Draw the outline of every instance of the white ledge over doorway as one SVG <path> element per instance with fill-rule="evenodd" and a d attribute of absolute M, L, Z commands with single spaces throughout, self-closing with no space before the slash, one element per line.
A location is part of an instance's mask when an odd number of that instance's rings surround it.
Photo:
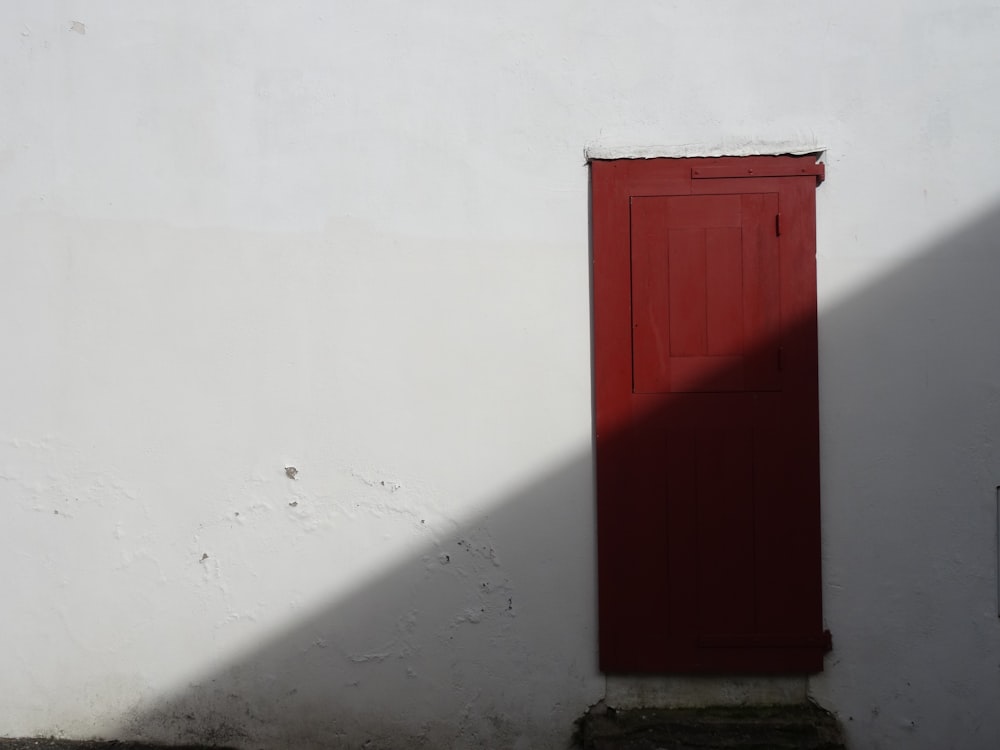
<path fill-rule="evenodd" d="M 822 161 L 827 147 L 816 141 L 796 139 L 789 140 L 733 139 L 719 143 L 710 144 L 648 145 L 644 146 L 604 143 L 596 143 L 585 145 L 584 152 L 587 161 L 596 160 L 670 158 L 775 155 L 796 155 L 817 154 L 817 161 Z"/>

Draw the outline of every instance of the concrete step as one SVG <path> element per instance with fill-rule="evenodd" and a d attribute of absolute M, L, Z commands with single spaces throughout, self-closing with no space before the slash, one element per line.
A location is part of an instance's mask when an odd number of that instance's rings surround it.
<path fill-rule="evenodd" d="M 771 706 L 711 707 L 704 708 L 615 710 L 598 704 L 579 723 L 579 739 L 583 750 L 846 750 L 839 725 L 832 714 L 812 704 Z"/>

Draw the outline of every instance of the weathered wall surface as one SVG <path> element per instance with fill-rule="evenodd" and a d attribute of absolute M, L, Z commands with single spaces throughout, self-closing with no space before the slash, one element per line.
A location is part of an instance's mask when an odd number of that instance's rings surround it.
<path fill-rule="evenodd" d="M 1000 185 L 995 170 L 999 9 L 987 2 L 632 2 L 115 3 L 34 1 L 0 7 L 0 347 L 0 555 L 4 667 L 0 672 L 0 733 L 214 740 L 251 747 L 293 745 L 562 748 L 574 718 L 605 691 L 596 660 L 588 267 L 588 176 L 583 149 L 697 145 L 737 154 L 773 142 L 827 146 L 828 180 L 818 192 L 826 614 L 836 646 L 810 692 L 842 718 L 855 748 L 993 748 L 1000 733 L 1000 628 L 996 615 L 993 487 L 1000 482 L 1000 307 L 996 303 Z"/>

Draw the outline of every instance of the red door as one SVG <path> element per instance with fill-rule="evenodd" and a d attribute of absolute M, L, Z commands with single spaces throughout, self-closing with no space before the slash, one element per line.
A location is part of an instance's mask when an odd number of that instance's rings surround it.
<path fill-rule="evenodd" d="M 814 190 L 823 168 L 808 157 L 750 157 L 593 162 L 594 303 L 599 539 L 600 643 L 602 668 L 609 672 L 818 672 L 829 638 L 822 629 L 819 532 L 818 437 Z"/>

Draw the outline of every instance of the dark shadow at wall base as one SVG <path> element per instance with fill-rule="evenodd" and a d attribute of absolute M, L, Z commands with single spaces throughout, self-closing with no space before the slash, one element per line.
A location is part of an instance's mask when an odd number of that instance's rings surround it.
<path fill-rule="evenodd" d="M 590 710 L 579 722 L 579 742 L 584 750 L 680 750 L 684 748 L 698 748 L 702 750 L 735 750 L 754 748 L 809 750 L 844 750 L 845 746 L 840 726 L 833 715 L 814 704 L 781 706 L 714 707 L 694 709 L 638 709 L 618 711 L 600 705 Z"/>
<path fill-rule="evenodd" d="M 164 750 L 168 747 L 172 750 L 236 750 L 234 748 L 212 745 L 193 745 L 173 746 L 113 741 L 91 741 L 45 738 L 0 738 L 0 750 Z"/>

